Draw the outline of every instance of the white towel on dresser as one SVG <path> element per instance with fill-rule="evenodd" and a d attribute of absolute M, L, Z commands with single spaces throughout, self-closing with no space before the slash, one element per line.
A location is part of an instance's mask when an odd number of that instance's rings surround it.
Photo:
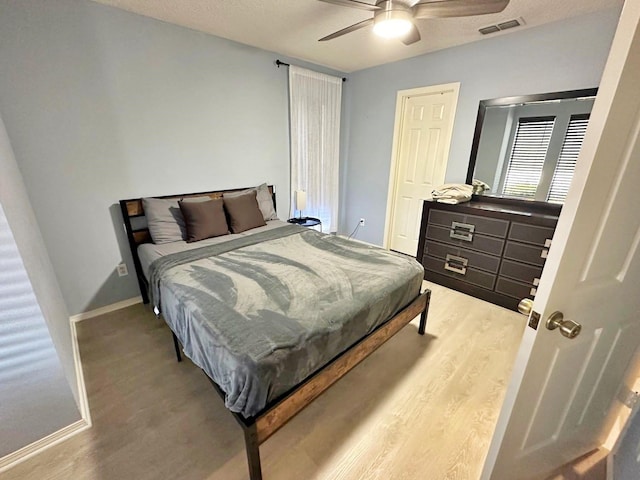
<path fill-rule="evenodd" d="M 470 201 L 473 193 L 473 186 L 464 184 L 445 184 L 440 186 L 432 191 L 432 198 L 438 202 L 454 204 Z"/>

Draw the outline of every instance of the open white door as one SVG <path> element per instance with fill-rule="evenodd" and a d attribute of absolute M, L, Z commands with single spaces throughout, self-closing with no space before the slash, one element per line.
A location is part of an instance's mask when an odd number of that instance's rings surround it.
<path fill-rule="evenodd" d="M 538 479 L 559 466 L 602 443 L 607 414 L 621 384 L 630 361 L 640 342 L 640 0 L 627 0 L 625 4 L 588 127 L 573 182 L 561 215 L 525 334 L 483 472 L 482 479 L 506 480 Z M 563 312 L 567 334 L 573 321 L 582 325 L 582 331 L 573 339 L 561 335 L 561 329 L 548 330 L 545 323 L 554 311 Z M 531 327 L 537 316 L 536 311 L 541 313 L 537 330 Z"/>

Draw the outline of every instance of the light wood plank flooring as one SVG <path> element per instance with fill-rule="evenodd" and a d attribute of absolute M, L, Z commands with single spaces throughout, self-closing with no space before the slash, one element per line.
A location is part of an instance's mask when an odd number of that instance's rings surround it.
<path fill-rule="evenodd" d="M 525 317 L 437 285 L 428 285 L 433 291 L 426 336 L 419 337 L 415 320 L 261 446 L 264 480 L 478 479 L 525 324 Z M 170 332 L 146 307 L 139 305 L 79 323 L 79 340 L 94 427 L 13 468 L 2 476 L 4 480 L 31 479 L 137 479 L 239 480 L 248 478 L 242 433 L 201 371 L 188 361 L 176 363 Z"/>

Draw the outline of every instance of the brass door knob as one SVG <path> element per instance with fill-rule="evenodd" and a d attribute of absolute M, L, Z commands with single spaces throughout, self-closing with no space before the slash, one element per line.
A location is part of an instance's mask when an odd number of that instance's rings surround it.
<path fill-rule="evenodd" d="M 557 328 L 559 328 L 561 334 L 566 337 L 570 339 L 575 338 L 580 332 L 582 328 L 580 324 L 571 320 L 565 320 L 563 315 L 560 311 L 556 311 L 550 315 L 546 322 L 546 328 L 550 330 L 554 330 Z"/>
<path fill-rule="evenodd" d="M 518 307 L 518 312 L 524 315 L 529 316 L 532 310 L 533 304 L 533 300 L 532 300 L 528 298 L 523 298 L 519 303 L 517 309 Z"/>

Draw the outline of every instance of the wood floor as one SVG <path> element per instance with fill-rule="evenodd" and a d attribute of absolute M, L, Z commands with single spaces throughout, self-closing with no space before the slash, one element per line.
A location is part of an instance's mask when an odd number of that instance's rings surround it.
<path fill-rule="evenodd" d="M 437 285 L 428 285 L 433 291 L 426 336 L 418 336 L 416 319 L 261 446 L 264 480 L 478 479 L 525 323 L 525 317 Z M 139 305 L 81 322 L 77 328 L 94 427 L 13 468 L 2 476 L 3 480 L 32 479 L 133 479 L 244 480 L 248 478 L 242 432 L 201 371 L 188 361 L 176 363 L 169 329 L 145 307 Z"/>

